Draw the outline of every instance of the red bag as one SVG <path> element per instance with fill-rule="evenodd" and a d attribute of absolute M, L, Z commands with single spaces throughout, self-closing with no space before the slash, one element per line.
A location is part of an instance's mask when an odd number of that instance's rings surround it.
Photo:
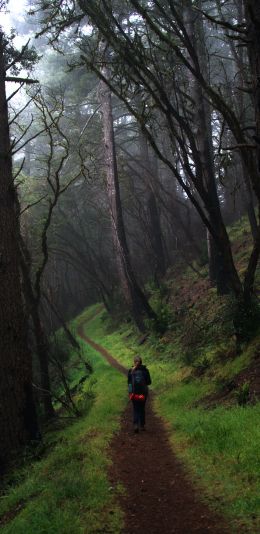
<path fill-rule="evenodd" d="M 141 394 L 130 393 L 129 396 L 130 400 L 141 401 L 145 401 L 145 395 Z"/>

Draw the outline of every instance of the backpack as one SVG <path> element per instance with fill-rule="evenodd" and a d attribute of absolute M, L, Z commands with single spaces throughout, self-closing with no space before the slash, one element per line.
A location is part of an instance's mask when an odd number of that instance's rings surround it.
<path fill-rule="evenodd" d="M 145 378 L 144 373 L 142 369 L 136 369 L 136 370 L 132 372 L 132 383 L 133 393 L 136 394 L 141 395 L 145 395 L 147 391 L 147 387 Z"/>

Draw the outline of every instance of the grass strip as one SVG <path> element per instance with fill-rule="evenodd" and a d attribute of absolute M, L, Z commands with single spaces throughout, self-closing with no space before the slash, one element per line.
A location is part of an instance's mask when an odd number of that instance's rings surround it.
<path fill-rule="evenodd" d="M 163 355 L 158 354 L 148 341 L 143 345 L 138 345 L 138 336 L 133 326 L 129 324 L 123 324 L 115 330 L 111 324 L 104 310 L 91 323 L 88 334 L 105 348 L 125 366 L 130 368 L 134 354 L 140 354 L 150 369 L 156 394 L 155 406 L 157 413 L 163 416 L 170 431 L 170 438 L 175 453 L 183 460 L 199 489 L 202 489 L 212 507 L 233 520 L 234 533 L 241 529 L 246 532 L 256 533 L 260 532 L 260 429 L 259 425 L 260 403 L 243 407 L 236 405 L 215 407 L 204 409 L 199 401 L 214 390 L 212 371 L 201 379 L 185 380 L 189 369 L 181 364 L 178 358 L 178 341 L 167 348 L 168 360 L 163 360 Z M 237 364 L 245 365 L 245 354 L 236 361 L 230 361 L 222 365 L 222 372 L 227 376 L 231 376 Z"/>
<path fill-rule="evenodd" d="M 85 415 L 62 430 L 50 432 L 44 439 L 46 444 L 54 444 L 52 450 L 43 458 L 25 465 L 12 474 L 12 480 L 0 497 L 0 525 L 2 534 L 81 534 L 97 534 L 102 532 L 117 534 L 121 532 L 123 521 L 122 513 L 117 504 L 117 498 L 121 488 L 111 486 L 107 474 L 110 463 L 108 451 L 108 446 L 114 432 L 119 426 L 119 419 L 126 402 L 125 389 L 125 378 L 115 370 L 93 349 L 80 340 L 83 353 L 92 364 L 94 372 L 84 385 L 87 400 L 85 408 Z M 75 329 L 82 320 L 87 320 L 90 315 L 88 311 L 74 322 Z"/>

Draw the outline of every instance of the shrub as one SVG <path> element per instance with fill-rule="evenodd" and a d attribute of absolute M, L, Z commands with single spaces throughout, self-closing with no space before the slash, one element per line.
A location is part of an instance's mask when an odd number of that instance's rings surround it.
<path fill-rule="evenodd" d="M 250 383 L 246 381 L 246 382 L 243 383 L 235 393 L 236 398 L 238 403 L 240 406 L 244 406 L 249 402 L 250 398 Z"/>
<path fill-rule="evenodd" d="M 194 372 L 195 376 L 201 376 L 210 368 L 211 364 L 210 360 L 205 356 L 200 360 L 198 361 L 194 364 Z"/>
<path fill-rule="evenodd" d="M 237 337 L 238 353 L 240 350 L 239 344 L 244 342 L 248 342 L 252 338 L 256 331 L 259 327 L 260 315 L 260 307 L 258 301 L 254 299 L 249 306 L 245 304 L 243 298 L 239 299 L 235 299 L 234 297 L 229 297 L 227 303 L 225 312 L 225 316 L 226 320 L 230 326 L 230 332 Z"/>
<path fill-rule="evenodd" d="M 175 319 L 173 311 L 169 305 L 166 301 L 166 298 L 168 293 L 168 289 L 166 285 L 162 284 L 158 287 L 150 282 L 146 287 L 150 294 L 150 302 L 153 309 L 158 319 L 149 319 L 145 320 L 145 324 L 148 330 L 156 334 L 163 334 L 167 330 L 172 327 L 173 323 Z"/>

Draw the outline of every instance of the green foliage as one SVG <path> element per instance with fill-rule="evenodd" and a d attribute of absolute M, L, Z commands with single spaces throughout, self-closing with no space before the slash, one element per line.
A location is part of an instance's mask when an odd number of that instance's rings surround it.
<path fill-rule="evenodd" d="M 225 338 L 221 329 L 222 344 L 201 346 L 201 354 L 197 353 L 193 363 L 194 368 L 201 366 L 203 377 L 193 377 L 183 365 L 183 356 L 178 357 L 180 349 L 180 330 L 176 331 L 172 341 L 164 342 L 164 338 L 152 337 L 152 344 L 148 341 L 140 347 L 135 331 L 130 325 L 122 324 L 119 329 L 106 333 L 106 313 L 102 312 L 91 324 L 91 335 L 121 362 L 130 366 L 133 355 L 138 352 L 149 367 L 156 394 L 155 406 L 159 414 L 167 420 L 170 436 L 175 451 L 193 474 L 194 481 L 203 489 L 212 505 L 232 519 L 235 531 L 239 531 L 246 524 L 249 532 L 257 532 L 260 527 L 259 502 L 260 480 L 260 457 L 259 453 L 260 433 L 258 422 L 260 411 L 260 403 L 243 405 L 203 409 L 203 397 L 224 389 L 234 390 L 233 376 L 243 368 L 259 347 L 257 342 L 249 346 L 248 351 L 232 359 L 226 357 L 227 348 Z M 244 398 L 248 394 L 245 385 Z M 166 357 L 171 353 L 171 359 Z M 219 309 L 217 313 L 221 316 Z"/>
<path fill-rule="evenodd" d="M 235 381 L 227 377 L 218 377 L 215 382 L 216 387 L 217 391 L 223 392 L 227 391 L 231 391 L 235 389 L 237 387 Z"/>
<path fill-rule="evenodd" d="M 172 308 L 168 304 L 166 300 L 168 293 L 168 289 L 166 285 L 162 283 L 159 287 L 154 281 L 150 281 L 146 286 L 146 290 L 150 293 L 150 302 L 153 309 L 156 315 L 157 319 L 146 319 L 145 324 L 147 329 L 154 334 L 162 334 L 172 327 L 174 320 L 174 316 Z"/>
<path fill-rule="evenodd" d="M 197 261 L 199 267 L 204 267 L 208 262 L 208 256 L 207 243 L 205 239 L 201 244 L 201 250 L 200 255 Z"/>
<path fill-rule="evenodd" d="M 233 316 L 234 329 L 239 340 L 244 341 L 249 341 L 253 336 L 259 327 L 260 319 L 260 308 L 259 304 L 257 300 L 253 300 L 249 306 L 241 299 L 240 301 L 232 299 L 231 304 L 231 312 Z"/>
<path fill-rule="evenodd" d="M 196 372 L 196 376 L 200 376 L 202 375 L 210 368 L 211 364 L 211 363 L 208 357 L 206 356 L 203 357 L 203 358 L 197 361 L 194 365 L 194 367 Z"/>
<path fill-rule="evenodd" d="M 238 240 L 241 240 L 245 234 L 248 238 L 248 235 L 251 236 L 250 229 L 249 221 L 247 216 L 244 216 L 232 224 L 228 229 L 229 236 L 232 242 L 234 242 Z"/>
<path fill-rule="evenodd" d="M 238 403 L 240 406 L 244 406 L 249 402 L 250 396 L 250 383 L 246 381 L 241 385 L 237 391 L 235 391 L 235 395 Z"/>
<path fill-rule="evenodd" d="M 28 72 L 31 71 L 40 58 L 36 51 L 35 47 L 29 47 L 28 44 L 21 50 L 23 51 L 17 49 L 14 44 L 14 40 L 16 36 L 16 33 L 13 29 L 11 35 L 5 35 L 3 40 L 4 50 L 4 58 L 7 69 L 11 67 L 11 73 L 16 76 L 19 74 L 22 69 L 24 69 Z"/>
<path fill-rule="evenodd" d="M 62 364 L 65 364 L 70 360 L 71 356 L 71 346 L 68 340 L 63 334 L 64 333 L 59 332 L 59 333 L 54 335 L 51 340 L 49 348 L 50 350 L 50 357 L 57 360 L 58 361 Z"/>
<path fill-rule="evenodd" d="M 167 285 L 157 287 L 151 283 L 148 288 L 152 305 L 160 317 L 162 329 L 170 329 L 163 336 L 154 328 L 149 338 L 140 344 L 140 335 L 127 317 L 119 324 L 120 313 L 111 319 L 99 305 L 92 307 L 83 314 L 79 321 L 88 321 L 87 334 L 101 344 L 126 367 L 130 367 L 134 354 L 141 354 L 151 373 L 154 388 L 156 392 L 155 408 L 167 422 L 171 441 L 175 452 L 193 475 L 194 483 L 200 486 L 213 506 L 232 519 L 234 531 L 241 531 L 245 524 L 248 532 L 260 531 L 259 501 L 260 485 L 260 432 L 259 428 L 260 402 L 250 403 L 250 384 L 246 381 L 237 389 L 234 376 L 247 367 L 259 350 L 259 337 L 240 345 L 240 355 L 237 351 L 234 323 L 234 302 L 228 297 L 218 298 L 214 289 L 206 290 L 202 296 L 199 289 L 193 301 L 187 297 L 196 281 L 194 274 L 186 273 L 182 277 L 171 281 L 180 295 L 180 304 L 174 310 L 175 300 L 171 301 Z M 91 349 L 82 344 L 83 356 L 93 365 L 93 372 L 76 393 L 76 401 L 85 415 L 79 420 L 61 431 L 52 432 L 46 444 L 45 457 L 16 473 L 0 505 L 1 516 L 17 514 L 2 527 L 3 533 L 44 532 L 77 534 L 84 531 L 86 523 L 90 532 L 104 531 L 118 533 L 122 528 L 122 517 L 116 502 L 118 491 L 110 492 L 106 472 L 108 467 L 107 446 L 114 429 L 118 428 L 120 414 L 125 404 L 125 380 Z M 68 378 L 72 387 L 77 384 L 85 372 L 84 366 L 77 366 L 77 353 L 70 350 L 70 359 L 61 350 L 60 357 L 68 373 Z M 256 332 L 258 312 L 257 306 L 250 319 L 243 317 L 243 309 L 237 309 L 241 329 L 253 336 Z M 203 399 L 231 391 L 232 404 L 216 406 L 217 401 L 203 408 Z M 235 240 L 241 235 L 241 228 L 236 227 Z M 108 514 L 112 509 L 116 514 Z M 186 298 L 182 300 L 182 291 Z"/>
<path fill-rule="evenodd" d="M 125 378 L 112 368 L 108 364 L 98 353 L 81 342 L 82 349 L 93 367 L 92 382 L 91 386 L 95 400 L 81 419 L 59 431 L 54 431 L 44 436 L 46 451 L 45 457 L 16 471 L 9 480 L 5 480 L 5 490 L 2 486 L 2 498 L 0 502 L 1 528 L 3 534 L 33 534 L 37 533 L 68 534 L 79 534 L 87 531 L 93 534 L 101 532 L 111 532 L 118 534 L 122 531 L 122 514 L 117 504 L 118 496 L 121 491 L 119 486 L 111 490 L 107 474 L 109 464 L 108 445 L 113 433 L 118 427 L 121 412 L 125 405 Z M 89 388 L 89 382 L 85 381 L 83 388 Z M 87 313 L 80 320 L 87 318 Z"/>
<path fill-rule="evenodd" d="M 83 413 L 88 409 L 89 401 L 93 398 L 92 391 L 92 383 L 90 377 L 92 370 L 91 364 L 86 358 L 81 349 L 72 349 L 69 340 L 61 329 L 57 334 L 52 337 L 50 344 L 49 358 L 50 364 L 49 366 L 52 388 L 55 397 L 61 399 L 61 403 L 56 401 L 56 408 L 64 407 L 66 405 L 69 411 Z M 73 404 L 70 396 L 67 391 L 70 390 L 73 396 Z"/>
<path fill-rule="evenodd" d="M 260 308 L 258 302 L 253 302 L 250 309 L 246 309 L 243 303 L 239 302 L 231 296 L 219 297 L 212 295 L 208 302 L 206 300 L 202 309 L 202 303 L 197 307 L 183 309 L 179 321 L 175 327 L 175 331 L 180 338 L 182 349 L 180 358 L 184 365 L 195 366 L 197 361 L 206 356 L 208 352 L 213 350 L 215 360 L 219 360 L 226 361 L 230 358 L 234 358 L 246 348 L 246 344 L 251 340 L 256 333 L 259 327 L 260 317 Z"/>

